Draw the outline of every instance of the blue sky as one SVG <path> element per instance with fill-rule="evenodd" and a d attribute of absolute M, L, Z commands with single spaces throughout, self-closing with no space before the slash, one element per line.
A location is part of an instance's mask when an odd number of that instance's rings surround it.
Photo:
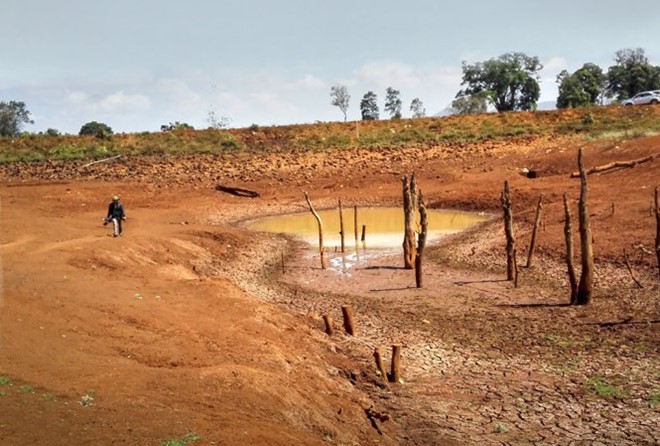
<path fill-rule="evenodd" d="M 613 62 L 615 50 L 642 47 L 653 64 L 660 64 L 660 2 L 656 0 L 552 0 L 404 0 L 288 0 L 284 1 L 248 0 L 116 0 L 105 2 L 85 0 L 3 0 L 0 9 L 0 40 L 4 42 L 0 67 L 0 101 L 24 100 L 36 124 L 25 127 L 30 132 L 52 128 L 76 134 L 84 123 L 94 120 L 107 123 L 116 132 L 155 131 L 168 122 L 186 122 L 198 128 L 207 128 L 209 113 L 229 118 L 230 126 L 275 125 L 343 120 L 340 110 L 330 105 L 329 89 L 334 83 L 347 85 L 351 97 L 348 120 L 359 119 L 359 101 L 366 91 L 375 91 L 382 112 L 386 87 L 400 90 L 406 118 L 411 100 L 419 97 L 430 115 L 445 109 L 461 87 L 461 61 L 477 62 L 517 50 L 541 59 L 541 101 L 554 101 L 557 94 L 555 76 L 563 69 L 573 71 L 590 61 L 606 70 Z"/>

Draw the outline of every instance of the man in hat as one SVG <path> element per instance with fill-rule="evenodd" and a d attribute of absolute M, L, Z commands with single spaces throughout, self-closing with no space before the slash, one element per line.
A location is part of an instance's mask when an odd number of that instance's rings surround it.
<path fill-rule="evenodd" d="M 123 235 L 122 226 L 122 221 L 126 220 L 123 205 L 121 204 L 117 195 L 112 196 L 112 202 L 109 204 L 107 216 L 104 220 L 104 226 L 110 222 L 114 223 L 113 224 L 113 229 L 114 227 L 113 236 L 115 237 Z"/>

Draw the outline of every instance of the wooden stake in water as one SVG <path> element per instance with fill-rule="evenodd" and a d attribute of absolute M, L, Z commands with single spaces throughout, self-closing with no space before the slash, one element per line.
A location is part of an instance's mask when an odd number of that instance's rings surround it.
<path fill-rule="evenodd" d="M 324 252 L 323 239 L 323 228 L 322 221 L 319 215 L 314 208 L 309 197 L 307 192 L 303 190 L 304 195 L 310 210 L 313 215 L 317 221 L 319 234 L 319 250 L 321 263 L 321 267 L 324 271 L 326 269 Z"/>
<path fill-rule="evenodd" d="M 345 253 L 345 238 L 343 217 L 343 213 L 342 202 L 340 198 L 338 202 L 339 206 L 339 210 L 340 230 L 341 252 L 341 253 Z"/>

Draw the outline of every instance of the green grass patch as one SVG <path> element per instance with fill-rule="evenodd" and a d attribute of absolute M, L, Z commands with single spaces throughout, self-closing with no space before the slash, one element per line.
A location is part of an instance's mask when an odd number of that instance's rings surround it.
<path fill-rule="evenodd" d="M 29 385 L 21 385 L 18 390 L 21 393 L 34 393 L 34 389 Z"/>
<path fill-rule="evenodd" d="M 602 398 L 609 399 L 619 398 L 623 398 L 626 394 L 626 392 L 609 383 L 603 379 L 599 377 L 595 377 L 587 380 L 585 384 L 588 391 Z"/>
<path fill-rule="evenodd" d="M 653 406 L 656 406 L 660 405 L 660 393 L 656 393 L 658 392 L 654 393 L 651 393 L 648 398 L 649 403 Z"/>
<path fill-rule="evenodd" d="M 172 439 L 166 440 L 160 443 L 160 446 L 185 446 L 190 443 L 195 442 L 201 439 L 200 436 L 193 433 L 188 433 L 183 438 L 179 439 Z"/>
<path fill-rule="evenodd" d="M 11 383 L 11 381 L 8 377 L 2 376 L 0 376 L 0 385 L 7 385 Z"/>

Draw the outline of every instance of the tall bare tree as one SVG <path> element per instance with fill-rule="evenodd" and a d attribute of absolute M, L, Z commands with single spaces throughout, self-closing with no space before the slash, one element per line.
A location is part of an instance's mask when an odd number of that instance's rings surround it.
<path fill-rule="evenodd" d="M 419 190 L 418 199 L 418 206 L 420 217 L 420 231 L 418 239 L 415 263 L 416 288 L 422 288 L 423 284 L 422 265 L 423 256 L 427 238 L 428 228 L 428 219 L 425 201 L 421 190 Z"/>
<path fill-rule="evenodd" d="M 515 279 L 515 275 L 516 268 L 515 261 L 515 241 L 513 233 L 512 202 L 511 201 L 508 180 L 505 180 L 503 191 L 501 195 L 501 200 L 503 212 L 504 225 L 506 240 L 507 270 L 507 280 L 511 281 Z"/>
<path fill-rule="evenodd" d="M 343 85 L 333 85 L 330 92 L 331 100 L 331 105 L 336 106 L 341 110 L 344 116 L 344 123 L 347 119 L 347 111 L 349 106 L 350 98 L 347 87 Z"/>
<path fill-rule="evenodd" d="M 594 266 L 592 237 L 587 206 L 587 175 L 584 168 L 582 151 L 581 147 L 578 151 L 578 166 L 580 173 L 581 187 L 579 203 L 579 228 L 581 243 L 581 263 L 582 267 L 580 279 L 578 287 L 577 300 L 577 305 L 585 305 L 589 303 L 592 295 L 593 285 Z"/>
<path fill-rule="evenodd" d="M 415 176 L 413 172 L 409 182 L 407 176 L 402 177 L 403 189 L 404 226 L 404 239 L 403 243 L 404 257 L 404 269 L 414 269 L 416 255 L 415 238 L 415 219 L 416 211 L 418 206 L 417 201 L 417 190 Z"/>

